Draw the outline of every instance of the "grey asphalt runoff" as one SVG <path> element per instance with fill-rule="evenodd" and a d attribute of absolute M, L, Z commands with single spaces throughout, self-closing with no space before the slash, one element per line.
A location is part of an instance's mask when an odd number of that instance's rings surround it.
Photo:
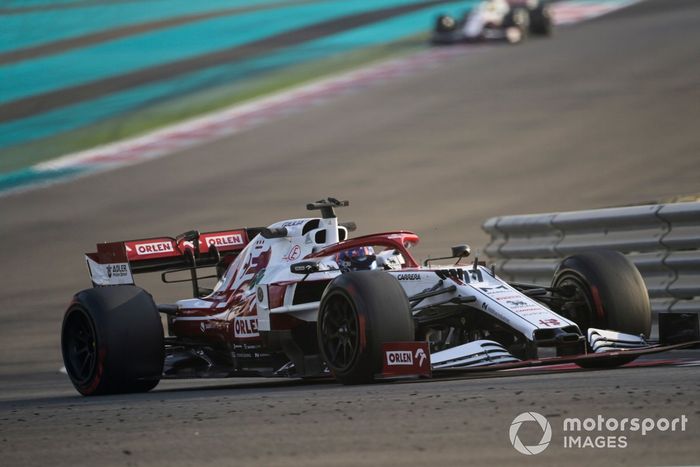
<path fill-rule="evenodd" d="M 684 0 L 648 1 L 597 20 L 558 30 L 550 40 L 533 40 L 518 47 L 468 47 L 452 63 L 341 98 L 299 114 L 156 161 L 0 199 L 2 250 L 0 308 L 0 457 L 3 465 L 397 465 L 631 464 L 696 465 L 700 456 L 697 432 L 700 421 L 698 367 L 658 367 L 490 377 L 352 387 L 326 382 L 235 380 L 164 382 L 152 394 L 81 399 L 61 373 L 59 338 L 62 314 L 73 292 L 90 285 L 82 255 L 97 242 L 231 227 L 267 225 L 279 219 L 305 216 L 304 203 L 329 195 L 352 200 L 339 216 L 358 223 L 360 234 L 403 228 L 417 231 L 424 240 L 414 251 L 419 258 L 446 253 L 450 245 L 467 242 L 477 251 L 487 243 L 479 224 L 494 215 L 582 209 L 644 202 L 699 190 L 700 170 L 700 117 L 699 2 Z M 688 417 L 685 432 L 627 433 L 627 448 L 563 448 L 563 418 L 598 416 L 611 417 Z M 532 410 L 549 417 L 553 433 L 551 445 L 541 454 L 527 457 L 514 451 L 507 434 L 514 416 Z M 138 280 L 162 302 L 186 296 L 188 287 L 160 285 L 156 276 Z M 531 424 L 519 434 L 526 445 L 540 441 Z M 697 351 L 667 355 L 700 359 Z"/>

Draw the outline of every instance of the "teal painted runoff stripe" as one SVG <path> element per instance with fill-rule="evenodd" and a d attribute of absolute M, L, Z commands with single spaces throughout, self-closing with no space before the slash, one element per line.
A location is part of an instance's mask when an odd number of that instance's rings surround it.
<path fill-rule="evenodd" d="M 71 167 L 57 170 L 46 170 L 40 171 L 33 168 L 27 168 L 4 174 L 0 174 L 0 193 L 13 190 L 27 186 L 50 182 L 67 178 L 72 178 L 87 171 L 85 168 Z"/>
<path fill-rule="evenodd" d="M 353 14 L 366 10 L 370 11 L 410 3 L 422 3 L 415 0 L 356 0 L 351 2 L 339 1 L 300 6 L 214 19 L 157 32 L 144 34 L 70 52 L 11 65 L 3 68 L 3 88 L 0 101 L 7 102 L 71 86 L 83 84 L 116 75 L 188 58 L 226 48 L 243 44 L 320 22 Z"/>
<path fill-rule="evenodd" d="M 38 120 L 46 115 L 15 122 L 10 125 L 0 125 L 0 142 L 7 136 L 23 132 L 31 138 L 35 131 L 55 131 L 62 124 L 68 125 L 67 130 L 98 121 L 102 111 L 105 119 L 116 112 L 127 111 L 138 106 L 147 105 L 149 101 L 181 95 L 194 90 L 216 86 L 223 78 L 228 82 L 241 81 L 288 65 L 309 61 L 366 46 L 389 41 L 426 29 L 423 14 L 433 14 L 455 8 L 451 13 L 458 13 L 464 6 L 464 2 L 455 2 L 413 13 L 399 16 L 380 23 L 372 24 L 278 51 L 259 58 L 237 62 L 224 66 L 214 67 L 172 80 L 142 87 L 53 112 L 54 122 Z M 74 167 L 58 170 L 46 170 L 43 165 L 38 168 L 27 168 L 0 175 L 0 194 L 10 191 L 72 178 L 90 170 L 86 167 Z M 622 7 L 630 2 L 622 0 L 608 0 L 600 3 Z"/>
<path fill-rule="evenodd" d="M 278 51 L 259 58 L 241 61 L 196 72 L 175 79 L 163 81 L 107 96 L 87 102 L 59 109 L 36 116 L 11 122 L 0 124 L 0 149 L 51 136 L 79 128 L 164 99 L 181 97 L 199 90 L 226 84 L 227 86 L 290 66 L 330 57 L 337 54 L 394 41 L 427 30 L 434 16 L 451 8 L 467 7 L 477 1 L 467 2 L 461 1 L 430 8 L 409 14 L 399 16 L 390 20 L 362 27 Z"/>
<path fill-rule="evenodd" d="M 3 8 L 15 8 L 32 7 L 41 6 L 66 5 L 82 3 L 87 0 L 6 0 L 1 4 Z"/>
<path fill-rule="evenodd" d="M 243 1 L 227 0 L 209 0 L 203 1 L 181 0 L 157 0 L 143 1 L 133 1 L 115 2 L 103 4 L 95 3 L 81 7 L 40 11 L 33 10 L 24 14 L 0 15 L 0 52 L 29 47 L 123 26 L 218 10 L 227 8 L 263 5 L 271 0 L 247 0 Z M 17 1 L 15 7 L 28 6 L 32 5 L 21 5 Z M 4 9 L 10 7 L 3 4 Z"/>

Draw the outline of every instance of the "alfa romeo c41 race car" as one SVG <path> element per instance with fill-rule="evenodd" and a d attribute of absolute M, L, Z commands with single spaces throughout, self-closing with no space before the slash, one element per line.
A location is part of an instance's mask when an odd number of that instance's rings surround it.
<path fill-rule="evenodd" d="M 617 366 L 655 349 L 644 342 L 650 331 L 650 304 L 640 273 L 623 255 L 609 250 L 577 254 L 562 261 L 549 288 L 504 281 L 477 259 L 464 264 L 471 250 L 465 245 L 454 247 L 449 257 L 428 259 L 421 266 L 409 251 L 420 239 L 415 233 L 400 230 L 350 238 L 354 223 L 339 223 L 334 210 L 349 203 L 331 198 L 306 205 L 308 210 L 319 211 L 321 216 L 280 221 L 265 228 L 245 228 L 205 233 L 190 231 L 176 237 L 163 237 L 98 244 L 96 252 L 85 255 L 93 287 L 75 294 L 65 314 L 62 329 L 62 351 L 67 372 L 76 389 L 84 395 L 149 391 L 163 378 L 229 377 L 244 376 L 334 377 L 343 384 L 357 384 L 404 375 L 427 376 L 460 371 L 509 368 L 571 361 L 582 366 Z M 159 271 L 164 282 L 188 281 L 194 296 L 171 304 L 156 304 L 150 294 L 134 285 L 134 274 Z M 214 268 L 216 284 L 211 290 L 201 286 L 200 268 Z M 542 348 L 551 348 L 549 358 L 537 359 Z M 167 336 L 161 317 L 167 321 Z"/>
<path fill-rule="evenodd" d="M 512 44 L 521 42 L 530 35 L 550 36 L 552 29 L 552 23 L 549 4 L 546 0 L 487 0 L 481 2 L 459 19 L 449 15 L 441 15 L 437 17 L 431 40 L 433 44 L 440 45 L 479 41 L 506 41 Z"/>

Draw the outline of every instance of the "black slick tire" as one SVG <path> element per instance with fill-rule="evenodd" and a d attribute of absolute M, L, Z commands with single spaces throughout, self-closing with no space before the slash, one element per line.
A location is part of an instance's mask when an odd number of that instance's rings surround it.
<path fill-rule="evenodd" d="M 75 295 L 64 316 L 62 328 L 61 344 L 64 362 L 68 375 L 76 389 L 85 396 L 94 395 L 139 392 L 147 392 L 157 385 L 162 374 L 164 361 L 164 335 L 159 313 L 151 296 L 141 288 L 134 286 L 112 286 L 83 290 Z"/>
<path fill-rule="evenodd" d="M 413 341 L 415 337 L 414 324 L 408 301 L 403 289 L 396 278 L 381 271 L 357 271 L 346 273 L 335 278 L 326 289 L 321 301 L 317 327 L 318 342 L 322 357 L 339 382 L 346 384 L 357 384 L 370 383 L 381 370 L 382 362 L 382 343 Z"/>

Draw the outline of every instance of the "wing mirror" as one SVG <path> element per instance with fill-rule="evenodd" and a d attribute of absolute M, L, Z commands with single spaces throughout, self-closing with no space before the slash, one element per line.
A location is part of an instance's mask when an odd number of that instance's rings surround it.
<path fill-rule="evenodd" d="M 320 271 L 319 263 L 312 261 L 306 261 L 297 263 L 291 265 L 290 268 L 291 273 L 296 274 L 301 274 L 306 275 Z"/>
<path fill-rule="evenodd" d="M 426 266 L 432 261 L 442 260 L 449 259 L 457 258 L 457 263 L 456 261 L 455 266 L 460 260 L 469 256 L 471 252 L 470 246 L 466 244 L 462 244 L 451 247 L 451 255 L 446 257 L 429 258 L 424 261 L 424 266 Z"/>
<path fill-rule="evenodd" d="M 349 231 L 347 232 L 353 232 L 357 230 L 357 225 L 356 223 L 352 221 L 347 221 L 349 222 L 342 222 L 337 225 L 344 227 Z"/>
<path fill-rule="evenodd" d="M 460 244 L 462 245 L 458 245 L 451 247 L 452 257 L 455 258 L 460 258 L 467 257 L 471 254 L 471 249 L 469 245 L 465 244 Z"/>

